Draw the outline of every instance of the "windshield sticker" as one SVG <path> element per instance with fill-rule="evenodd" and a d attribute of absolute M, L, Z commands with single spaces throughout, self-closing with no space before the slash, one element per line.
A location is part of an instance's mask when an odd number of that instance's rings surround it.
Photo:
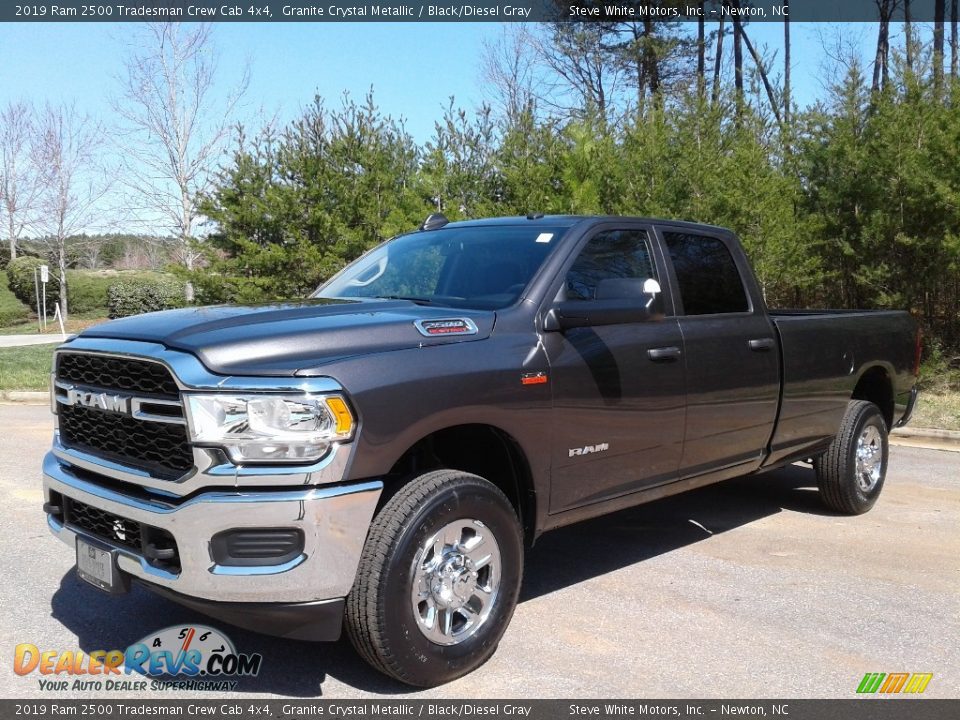
<path fill-rule="evenodd" d="M 429 337 L 436 336 L 459 335 L 472 335 L 478 332 L 477 326 L 469 318 L 448 318 L 450 319 L 426 320 L 419 320 L 414 322 L 417 329 L 422 335 Z"/>
<path fill-rule="evenodd" d="M 536 239 L 536 243 L 549 243 L 553 237 L 553 233 L 541 233 Z"/>

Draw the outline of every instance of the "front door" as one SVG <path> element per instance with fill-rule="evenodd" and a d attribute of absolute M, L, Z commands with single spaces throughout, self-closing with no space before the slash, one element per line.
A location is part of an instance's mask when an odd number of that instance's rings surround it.
<path fill-rule="evenodd" d="M 542 335 L 550 365 L 550 379 L 554 395 L 554 434 L 550 512 L 558 512 L 615 497 L 676 478 L 682 453 L 685 405 L 685 374 L 682 356 L 682 336 L 669 299 L 660 296 L 650 308 L 658 313 L 650 321 L 571 329 Z M 642 226 L 616 226 L 597 229 L 569 265 L 557 300 L 590 302 L 637 293 L 646 278 L 666 284 L 663 260 L 654 253 L 648 228 Z M 637 302 L 645 303 L 644 296 L 637 294 Z"/>

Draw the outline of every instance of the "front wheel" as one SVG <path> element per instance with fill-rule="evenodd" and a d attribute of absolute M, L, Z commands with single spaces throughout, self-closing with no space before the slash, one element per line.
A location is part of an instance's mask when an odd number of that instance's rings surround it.
<path fill-rule="evenodd" d="M 814 461 L 821 499 L 831 510 L 846 514 L 862 514 L 872 508 L 879 496 L 884 483 L 888 460 L 888 431 L 883 415 L 875 404 L 864 401 L 854 400 L 849 403 L 839 431 L 827 451 Z"/>
<path fill-rule="evenodd" d="M 494 652 L 516 606 L 522 574 L 522 533 L 515 510 L 500 490 L 483 478 L 459 471 L 441 470 L 424 474 L 405 485 L 384 506 L 374 519 L 358 568 L 356 581 L 346 603 L 346 625 L 349 637 L 360 654 L 377 669 L 407 684 L 426 687 L 439 685 L 466 674 L 483 664 Z"/>

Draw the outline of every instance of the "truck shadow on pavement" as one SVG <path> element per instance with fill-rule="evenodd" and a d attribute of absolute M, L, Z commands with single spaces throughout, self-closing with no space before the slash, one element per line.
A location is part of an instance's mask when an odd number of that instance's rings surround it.
<path fill-rule="evenodd" d="M 527 554 L 521 601 L 529 600 L 678 549 L 784 511 L 831 515 L 819 502 L 813 471 L 807 466 L 792 466 L 768 474 L 739 478 L 546 533 Z M 417 691 L 381 675 L 360 659 L 344 636 L 336 643 L 310 643 L 278 639 L 236 628 L 202 615 L 153 594 L 134 584 L 129 594 L 111 598 L 83 582 L 71 571 L 64 575 L 52 601 L 52 616 L 78 637 L 78 646 L 85 652 L 125 648 L 161 628 L 182 624 L 207 624 L 224 629 L 241 653 L 262 653 L 264 661 L 258 678 L 240 679 L 235 692 L 309 698 L 323 696 L 328 676 L 367 693 L 392 695 Z M 176 697 L 174 690 L 155 697 Z M 134 674 L 124 679 L 143 679 Z"/>

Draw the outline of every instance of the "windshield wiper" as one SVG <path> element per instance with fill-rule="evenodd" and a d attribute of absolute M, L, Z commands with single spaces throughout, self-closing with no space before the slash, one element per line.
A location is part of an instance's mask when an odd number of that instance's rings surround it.
<path fill-rule="evenodd" d="M 421 305 L 430 305 L 434 304 L 434 301 L 428 298 L 415 296 L 389 295 L 385 295 L 383 296 L 375 296 L 380 299 L 405 300 Z"/>

